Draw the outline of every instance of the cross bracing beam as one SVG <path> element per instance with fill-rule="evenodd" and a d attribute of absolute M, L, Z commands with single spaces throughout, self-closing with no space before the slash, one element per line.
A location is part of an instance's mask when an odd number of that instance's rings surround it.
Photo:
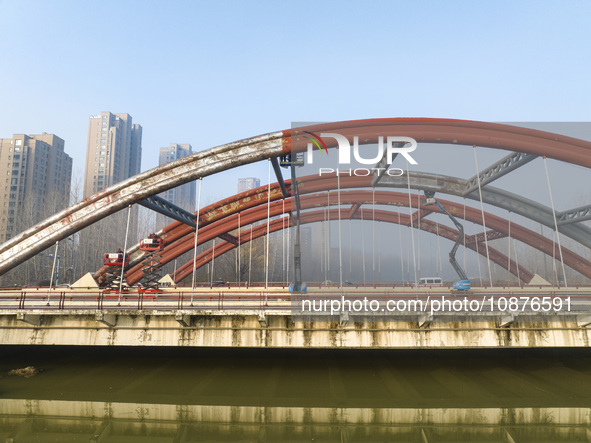
<path fill-rule="evenodd" d="M 357 212 L 362 205 L 361 203 L 355 203 L 350 207 L 349 214 L 349 218 L 353 217 Z"/>
<path fill-rule="evenodd" d="M 279 163 L 277 157 L 274 157 L 270 159 L 277 179 L 277 183 L 278 183 L 284 198 L 288 198 L 290 195 L 286 188 L 285 184 Z"/>
<path fill-rule="evenodd" d="M 485 237 L 483 232 L 477 234 L 468 236 L 465 237 L 465 244 L 467 245 L 478 242 L 482 245 L 486 244 L 485 243 Z M 486 240 L 489 241 L 501 238 L 507 237 L 506 233 L 495 231 L 497 230 L 490 230 L 486 232 Z"/>
<path fill-rule="evenodd" d="M 0 246 L 0 275 L 39 253 L 55 243 L 114 213 L 142 200 L 188 182 L 239 166 L 283 155 L 306 152 L 308 140 L 304 138 L 304 131 L 316 133 L 336 132 L 350 140 L 357 135 L 362 145 L 375 144 L 380 137 L 400 135 L 414 139 L 419 143 L 451 144 L 461 146 L 476 146 L 515 151 L 545 156 L 585 167 L 591 167 L 591 142 L 548 132 L 509 125 L 463 120 L 411 118 L 357 120 L 313 125 L 266 134 L 230 143 L 196 153 L 139 174 L 116 184 L 52 216 L 10 239 Z M 336 140 L 327 140 L 326 148 L 336 148 Z M 573 225 L 562 225 L 562 229 Z"/>
<path fill-rule="evenodd" d="M 485 219 L 487 226 L 503 235 L 507 235 L 510 228 L 512 237 L 550 256 L 558 256 L 556 244 L 549 239 L 516 223 L 485 212 Z M 356 190 L 352 191 L 341 191 L 341 204 L 346 205 L 362 202 L 366 203 L 375 201 L 378 205 L 408 206 L 408 194 L 388 191 L 381 191 Z M 201 229 L 199 233 L 199 244 L 204 243 L 219 235 L 220 232 L 228 232 L 235 229 L 237 221 L 237 214 L 233 214 L 224 219 L 219 220 Z M 167 245 L 163 254 L 162 264 L 166 263 L 193 248 L 194 242 L 193 232 L 187 231 L 185 236 L 177 236 L 175 242 Z M 462 219 L 465 212 L 465 221 L 482 224 L 482 214 L 479 209 L 439 199 L 449 212 Z M 566 248 L 563 249 L 565 264 L 591 279 L 591 262 Z M 263 220 L 267 217 L 266 199 L 264 203 L 241 212 L 241 222 L 243 226 Z M 302 209 L 309 209 L 329 204 L 336 205 L 336 200 L 327 201 L 325 193 L 302 196 Z M 291 210 L 290 201 L 285 204 L 281 200 L 271 203 L 270 209 L 271 218 Z M 129 272 L 126 277 L 131 284 L 142 276 L 140 267 L 134 266 Z M 438 208 L 427 206 L 435 212 L 441 212 Z M 421 222 L 421 229 L 427 221 Z M 321 183 L 327 180 L 320 180 L 316 184 Z M 410 217 L 406 221 L 410 224 Z"/>
<path fill-rule="evenodd" d="M 418 223 L 419 219 L 420 219 L 422 223 L 423 219 L 423 218 L 432 212 L 430 208 L 424 208 L 426 209 L 422 209 L 415 211 L 412 215 L 412 223 L 413 225 Z"/>
<path fill-rule="evenodd" d="M 238 239 L 234 236 L 228 233 L 223 233 L 219 235 L 218 236 L 218 237 L 236 246 L 238 246 Z"/>
<path fill-rule="evenodd" d="M 591 220 L 591 205 L 588 205 L 561 212 L 557 214 L 557 223 L 559 226 L 564 224 L 577 223 L 583 221 Z"/>
<path fill-rule="evenodd" d="M 478 175 L 480 176 L 480 186 L 483 187 L 507 174 L 512 171 L 530 162 L 539 156 L 521 152 L 513 152 L 488 167 L 484 168 Z M 464 195 L 469 194 L 478 189 L 478 176 L 476 175 L 466 181 L 466 188 L 464 191 Z"/>
<path fill-rule="evenodd" d="M 197 217 L 192 213 L 187 211 L 177 206 L 158 196 L 151 196 L 137 203 L 141 205 L 187 225 L 195 229 L 196 225 L 195 221 Z"/>

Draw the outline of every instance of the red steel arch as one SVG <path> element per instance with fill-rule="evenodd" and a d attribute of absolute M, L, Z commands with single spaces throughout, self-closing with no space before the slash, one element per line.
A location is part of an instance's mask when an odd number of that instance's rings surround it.
<path fill-rule="evenodd" d="M 409 206 L 408 194 L 389 191 L 381 191 L 356 190 L 341 192 L 341 204 L 372 204 L 402 206 Z M 512 237 L 525 243 L 549 255 L 559 256 L 555 244 L 550 240 L 534 232 L 515 223 L 510 223 Z M 199 244 L 204 243 L 222 234 L 236 230 L 238 226 L 238 215 L 234 213 L 209 224 L 199 230 Z M 194 231 L 189 228 L 189 233 L 183 236 L 167 237 L 169 243 L 163 252 L 161 262 L 164 264 L 193 248 L 194 242 Z M 565 264 L 591 279 L 591 263 L 587 260 L 566 248 L 562 248 Z M 241 213 L 241 225 L 244 226 L 265 219 L 267 215 L 266 201 Z M 501 217 L 485 212 L 485 219 L 487 227 L 504 235 L 509 233 L 509 222 Z M 302 208 L 307 209 L 327 205 L 327 199 L 326 194 L 314 194 L 301 196 Z M 270 212 L 271 216 L 276 216 L 282 214 L 285 206 L 285 212 L 290 212 L 291 208 L 290 202 L 275 201 L 271 203 Z M 481 210 L 465 206 L 466 220 L 479 224 L 483 223 Z M 439 200 L 451 213 L 463 219 L 464 206 L 450 201 Z M 129 283 L 133 284 L 142 278 L 141 265 L 136 265 L 125 274 Z M 420 209 L 427 212 L 440 212 L 439 208 L 433 206 L 421 207 Z M 346 217 L 345 210 L 341 210 L 344 219 Z M 336 204 L 336 198 L 334 198 L 331 204 Z M 170 242 L 172 238 L 176 239 Z"/>
<path fill-rule="evenodd" d="M 215 247 L 215 253 L 212 247 L 198 256 L 196 262 L 198 268 L 208 263 L 214 258 L 237 247 L 228 241 L 223 241 Z M 421 229 L 435 234 L 439 228 L 439 235 L 452 241 L 456 239 L 459 234 L 457 230 L 441 225 L 437 229 L 437 223 L 426 220 Z M 519 277 L 527 283 L 534 277 L 533 273 L 522 266 L 517 264 L 511 259 L 510 272 Z M 375 221 L 393 223 L 398 223 L 398 213 L 393 211 L 375 210 Z M 305 224 L 323 221 L 326 215 L 324 211 L 310 211 L 301 215 L 301 223 Z M 508 265 L 508 257 L 489 245 L 489 254 L 491 261 L 507 269 Z M 174 281 L 178 282 L 192 273 L 192 260 L 179 267 L 173 277 Z M 289 218 L 285 224 L 280 218 L 269 223 L 269 232 L 272 233 L 291 226 Z M 252 236 L 253 240 L 267 234 L 267 224 L 257 226 L 253 229 Z M 250 230 L 241 232 L 240 243 L 247 243 L 250 239 Z M 410 216 L 406 214 L 400 214 L 401 224 L 410 225 Z M 338 219 L 338 209 L 332 209 L 328 211 L 331 219 Z M 467 244 L 466 247 L 476 251 L 476 244 Z M 361 219 L 361 213 L 355 213 L 351 219 Z M 486 253 L 482 247 L 476 252 L 486 257 Z"/>
<path fill-rule="evenodd" d="M 421 118 L 403 118 L 389 119 L 385 118 L 347 121 L 312 125 L 283 131 L 284 153 L 306 151 L 308 140 L 303 136 L 305 130 L 316 134 L 334 132 L 346 136 L 352 144 L 354 135 L 358 137 L 360 144 L 377 143 L 379 137 L 396 136 L 404 136 L 413 138 L 419 143 L 450 144 L 496 148 L 544 156 L 591 168 L 590 142 L 558 134 L 510 125 L 465 120 Z M 336 141 L 328 137 L 324 142 L 328 148 L 336 147 Z"/>
<path fill-rule="evenodd" d="M 227 198 L 201 209 L 199 225 L 202 229 L 209 224 L 259 205 L 267 204 L 267 187 L 263 186 Z M 333 174 L 325 177 L 309 176 L 298 179 L 300 193 L 303 194 L 333 189 L 337 187 L 337 177 Z M 535 248 L 555 257 L 559 256 L 554 243 L 544 237 L 529 230 L 518 232 L 516 238 Z M 179 222 L 174 222 L 162 230 L 161 234 L 168 244 L 174 243 L 179 239 L 194 232 L 192 228 Z M 590 279 L 589 262 L 575 253 L 563 247 L 565 258 L 565 263 Z M 340 185 L 342 189 L 351 188 L 370 187 L 370 177 L 341 176 Z M 278 184 L 274 182 L 271 186 L 271 202 L 281 200 L 282 196 Z M 496 223 L 495 227 L 500 233 L 508 234 L 508 228 L 509 222 L 505 220 L 505 227 Z M 471 221 L 481 224 L 481 217 L 472 217 Z M 97 278 L 106 269 L 104 268 L 96 273 Z M 286 180 L 286 186 L 290 191 L 290 181 Z M 512 223 L 514 231 L 518 229 L 518 225 Z M 132 254 L 138 247 L 129 250 Z M 427 211 L 434 210 L 429 208 L 422 208 Z M 397 205 L 404 205 L 404 202 L 398 202 Z M 449 204 L 453 206 L 459 206 L 454 203 Z M 370 201 L 366 196 L 364 201 Z M 291 204 L 286 199 L 286 205 Z"/>

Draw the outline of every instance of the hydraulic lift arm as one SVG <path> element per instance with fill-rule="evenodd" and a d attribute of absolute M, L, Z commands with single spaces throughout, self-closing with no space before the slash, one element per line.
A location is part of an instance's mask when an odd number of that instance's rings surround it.
<path fill-rule="evenodd" d="M 455 258 L 455 255 L 459 246 L 461 242 L 464 237 L 464 231 L 463 227 L 456 218 L 445 209 L 434 197 L 434 192 L 430 191 L 425 191 L 426 200 L 423 203 L 425 206 L 435 204 L 440 208 L 442 212 L 446 214 L 451 220 L 459 231 L 459 234 L 449 254 L 449 261 L 461 280 L 469 280 L 466 274 Z"/>

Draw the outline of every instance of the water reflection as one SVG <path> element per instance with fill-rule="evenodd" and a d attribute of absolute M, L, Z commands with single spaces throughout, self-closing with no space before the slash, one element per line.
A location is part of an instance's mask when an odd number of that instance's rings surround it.
<path fill-rule="evenodd" d="M 427 442 L 472 441 L 500 442 L 587 441 L 591 418 L 591 352 L 584 350 L 496 352 L 492 351 L 397 352 L 391 351 L 363 352 L 219 350 L 67 348 L 2 348 L 0 388 L 0 441 L 25 442 L 185 442 L 200 441 L 287 442 L 305 441 L 324 442 Z M 6 376 L 8 369 L 32 364 L 44 371 L 29 379 Z"/>
<path fill-rule="evenodd" d="M 1 404 L 0 437 L 1 441 L 28 442 L 68 442 L 85 441 L 120 442 L 140 441 L 147 442 L 236 441 L 271 442 L 305 441 L 328 442 L 406 441 L 411 442 L 456 441 L 586 441 L 590 410 L 586 408 L 431 409 L 300 408 L 180 405 L 4 399 Z"/>

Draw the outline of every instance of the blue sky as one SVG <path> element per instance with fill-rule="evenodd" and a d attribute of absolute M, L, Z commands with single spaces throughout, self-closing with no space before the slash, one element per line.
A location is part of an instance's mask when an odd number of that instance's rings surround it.
<path fill-rule="evenodd" d="M 296 2 L 198 1 L 66 1 L 0 0 L 0 56 L 4 63 L 0 75 L 0 137 L 9 137 L 14 133 L 53 132 L 66 140 L 66 150 L 74 159 L 74 170 L 83 171 L 88 118 L 103 111 L 128 112 L 143 128 L 143 170 L 156 166 L 158 149 L 172 142 L 190 143 L 198 150 L 265 132 L 288 128 L 293 121 L 327 121 L 379 117 L 443 117 L 495 121 L 591 121 L 589 76 L 591 59 L 591 3 L 583 1 L 370 1 L 300 1 Z M 266 165 L 259 165 L 238 175 L 257 175 L 266 182 Z"/>

